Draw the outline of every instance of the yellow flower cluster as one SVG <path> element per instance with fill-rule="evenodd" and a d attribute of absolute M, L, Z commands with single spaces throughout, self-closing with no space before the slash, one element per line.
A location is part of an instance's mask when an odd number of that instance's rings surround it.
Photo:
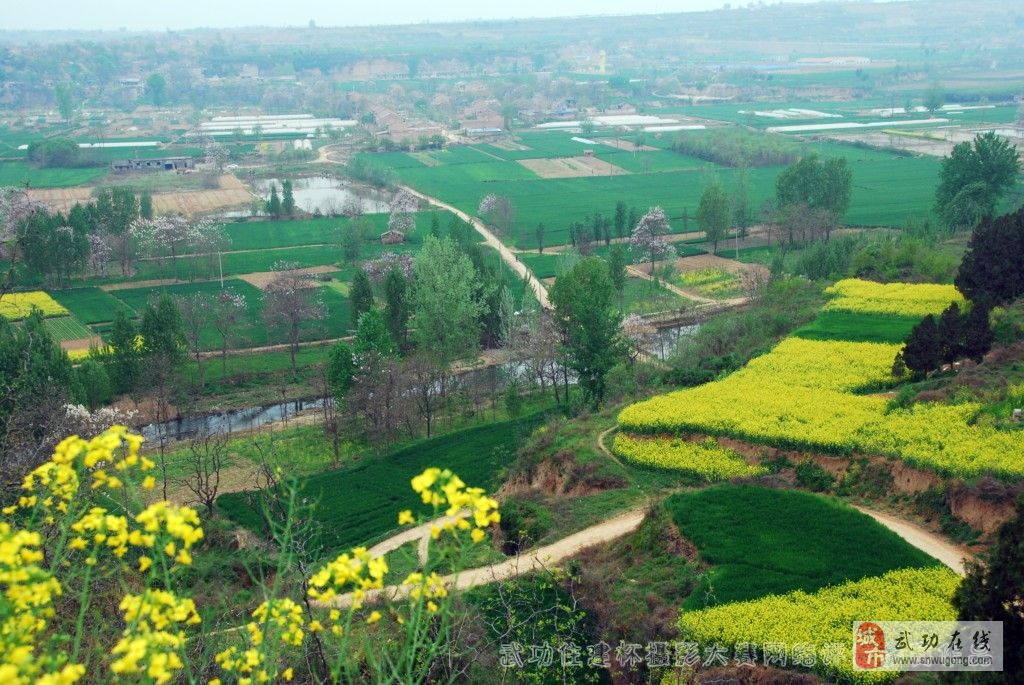
<path fill-rule="evenodd" d="M 682 287 L 693 289 L 702 294 L 711 297 L 728 297 L 736 294 L 739 284 L 737 277 L 726 269 L 718 268 L 708 268 L 683 272 L 678 275 L 677 279 Z"/>
<path fill-rule="evenodd" d="M 190 550 L 194 544 L 203 538 L 203 533 L 198 516 L 194 510 L 186 507 L 178 507 L 165 501 L 160 501 L 151 505 L 136 517 L 136 521 L 143 526 L 143 531 L 150 536 L 170 537 L 163 546 L 163 551 L 167 556 L 184 565 L 189 565 L 192 561 Z"/>
<path fill-rule="evenodd" d="M 832 310 L 897 315 L 911 317 L 924 317 L 930 314 L 939 314 L 953 302 L 957 303 L 963 308 L 964 298 L 953 285 L 892 283 L 885 284 L 858 279 L 844 279 L 824 290 L 826 294 L 834 296 L 825 306 L 825 310 Z"/>
<path fill-rule="evenodd" d="M 410 586 L 409 597 L 415 600 L 427 599 L 426 609 L 432 614 L 438 610 L 438 604 L 433 600 L 447 598 L 448 591 L 443 579 L 436 572 L 432 572 L 428 577 L 418 572 L 413 572 L 403 581 L 402 585 Z"/>
<path fill-rule="evenodd" d="M 431 532 L 434 539 L 438 539 L 442 531 L 447 531 L 457 536 L 458 531 L 473 528 L 471 537 L 474 542 L 481 542 L 486 536 L 485 531 L 493 524 L 500 522 L 500 514 L 497 501 L 487 496 L 482 488 L 468 486 L 456 475 L 449 470 L 432 467 L 412 479 L 411 484 L 414 491 L 420 495 L 424 504 L 432 506 L 437 511 L 447 504 L 446 514 L 447 519 L 443 524 L 433 526 Z M 400 523 L 412 523 L 411 512 L 401 512 L 399 519 Z M 467 519 L 468 514 L 472 515 L 473 525 Z"/>
<path fill-rule="evenodd" d="M 352 609 L 358 611 L 368 590 L 383 588 L 383 577 L 387 574 L 388 566 L 385 558 L 374 558 L 365 547 L 357 547 L 352 550 L 351 554 L 343 553 L 322 568 L 310 578 L 308 594 L 313 599 L 326 603 L 335 598 L 341 590 L 351 587 L 353 595 Z"/>
<path fill-rule="evenodd" d="M 942 473 L 967 478 L 989 472 L 1004 476 L 1024 476 L 1024 464 L 1016 456 L 1024 451 L 1024 433 L 971 423 L 981 405 L 965 404 L 950 406 L 919 404 L 908 410 L 888 411 L 885 397 L 854 394 L 857 389 L 883 386 L 887 381 L 897 346 L 880 344 L 833 341 L 813 341 L 789 338 L 765 355 L 750 362 L 747 367 L 719 381 L 657 397 L 625 408 L 618 417 L 624 430 L 647 434 L 690 432 L 732 436 L 777 447 L 815 450 L 843 454 L 854 452 L 887 456 Z"/>
<path fill-rule="evenodd" d="M 280 633 L 280 638 L 285 644 L 293 646 L 300 646 L 303 640 L 305 620 L 302 606 L 287 597 L 264 602 L 255 609 L 251 615 L 257 620 L 248 624 L 247 629 L 254 644 L 258 645 L 262 644 L 267 629 Z"/>
<path fill-rule="evenodd" d="M 126 595 L 119 606 L 127 624 L 122 638 L 113 648 L 112 655 L 118 657 L 111 663 L 111 671 L 117 675 L 143 675 L 158 685 L 168 682 L 184 666 L 180 654 L 185 642 L 184 626 L 201 623 L 192 599 L 180 599 L 168 591 L 148 589 L 140 595 Z"/>
<path fill-rule="evenodd" d="M 80 482 L 79 471 L 88 471 L 92 478 L 92 489 L 119 489 L 123 484 L 121 477 L 109 473 L 110 467 L 119 473 L 135 467 L 142 471 L 148 471 L 156 467 L 152 460 L 137 454 L 144 438 L 130 433 L 125 426 L 114 426 L 88 441 L 76 436 L 67 437 L 57 445 L 50 459 L 25 476 L 21 487 L 27 493 L 20 497 L 18 504 L 5 507 L 2 513 L 11 515 L 19 508 L 25 509 L 35 507 L 38 502 L 46 508 L 66 513 L 68 505 L 78 492 Z"/>
<path fill-rule="evenodd" d="M 103 507 L 93 507 L 70 527 L 78 535 L 70 541 L 69 546 L 73 549 L 86 550 L 90 545 L 90 540 L 94 549 L 85 562 L 90 565 L 96 563 L 95 548 L 102 547 L 110 548 L 116 557 L 121 558 L 127 553 L 129 541 L 128 520 L 123 516 L 109 514 Z"/>
<path fill-rule="evenodd" d="M 950 602 L 959 581 L 958 576 L 944 566 L 924 569 L 900 569 L 879 576 L 846 583 L 809 594 L 801 591 L 749 601 L 733 603 L 692 612 L 683 612 L 678 622 L 683 638 L 705 643 L 766 645 L 770 643 L 783 644 L 790 659 L 798 652 L 805 653 L 809 649 L 818 655 L 818 670 L 828 678 L 836 670 L 844 679 L 856 682 L 884 682 L 895 678 L 899 673 L 880 674 L 853 670 L 851 625 L 857 620 L 954 620 L 957 615 Z M 840 644 L 845 648 L 826 653 L 827 646 Z M 834 663 L 821 663 L 823 655 L 835 659 Z"/>
<path fill-rule="evenodd" d="M 765 471 L 762 467 L 750 465 L 739 455 L 732 450 L 721 447 L 712 439 L 696 442 L 678 438 L 671 439 L 639 438 L 619 433 L 615 438 L 613 449 L 616 454 L 632 462 L 651 467 L 689 472 L 711 482 L 755 476 Z"/>
<path fill-rule="evenodd" d="M 11 293 L 5 294 L 0 300 L 0 315 L 9 320 L 21 320 L 30 314 L 33 307 L 38 308 L 44 317 L 49 317 L 67 315 L 69 312 L 44 291 L 29 291 L 31 292 Z"/>
<path fill-rule="evenodd" d="M 7 522 L 0 522 L 0 588 L 2 592 L 0 603 L 0 683 L 28 683 L 42 677 L 49 668 L 57 665 L 44 657 L 38 657 L 34 654 L 37 639 L 46 629 L 49 620 L 54 615 L 53 602 L 63 593 L 60 584 L 39 565 L 44 557 L 41 547 L 42 538 L 39 533 L 15 529 Z M 67 675 L 74 675 L 78 671 L 70 670 Z"/>

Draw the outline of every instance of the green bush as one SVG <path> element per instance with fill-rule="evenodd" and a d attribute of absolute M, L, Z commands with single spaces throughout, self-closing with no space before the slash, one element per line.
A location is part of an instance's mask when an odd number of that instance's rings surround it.
<path fill-rule="evenodd" d="M 819 492 L 825 492 L 831 489 L 835 481 L 835 477 L 823 468 L 811 460 L 806 460 L 797 464 L 795 468 L 796 479 L 799 486 Z"/>

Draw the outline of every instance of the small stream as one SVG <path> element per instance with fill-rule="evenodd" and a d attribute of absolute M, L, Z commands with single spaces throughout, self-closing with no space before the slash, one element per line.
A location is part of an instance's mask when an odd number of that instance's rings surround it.
<path fill-rule="evenodd" d="M 319 409 L 323 406 L 323 399 L 291 400 L 284 402 L 241 408 L 213 414 L 187 416 L 162 423 L 151 423 L 141 427 L 140 432 L 148 441 L 158 442 L 162 434 L 165 440 L 175 441 L 189 439 L 202 434 L 221 434 L 254 429 L 269 423 L 282 421 L 301 412 Z M 498 387 L 503 376 L 525 377 L 529 372 L 526 366 L 509 363 L 501 365 L 467 371 L 458 375 L 458 383 L 463 387 Z M 650 353 L 663 360 L 669 357 L 682 339 L 694 333 L 700 325 L 689 325 L 659 329 L 649 347 Z M 570 374 L 570 382 L 574 381 Z"/>

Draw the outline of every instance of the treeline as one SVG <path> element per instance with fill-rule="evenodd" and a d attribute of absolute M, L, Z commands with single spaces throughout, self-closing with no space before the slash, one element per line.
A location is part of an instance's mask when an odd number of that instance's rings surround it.
<path fill-rule="evenodd" d="M 738 129 L 717 129 L 713 136 L 703 132 L 681 134 L 672 145 L 672 149 L 676 152 L 729 167 L 758 167 L 788 164 L 795 162 L 800 156 L 798 146 L 781 136 Z"/>
<path fill-rule="evenodd" d="M 920 376 L 963 358 L 979 361 L 990 349 L 994 340 L 991 323 L 991 311 L 997 306 L 1009 304 L 1024 294 L 1024 208 L 994 219 L 987 218 L 975 229 L 955 280 L 956 287 L 969 299 L 966 313 L 954 302 L 937 318 L 930 315 L 914 328 L 906 340 L 905 348 L 897 358 L 893 371 L 899 372 L 903 367 Z"/>

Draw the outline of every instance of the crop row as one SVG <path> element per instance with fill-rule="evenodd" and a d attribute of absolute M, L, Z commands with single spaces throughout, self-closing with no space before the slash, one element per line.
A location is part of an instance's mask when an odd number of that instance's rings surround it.
<path fill-rule="evenodd" d="M 834 296 L 825 306 L 826 310 L 861 312 L 907 316 L 925 317 L 929 314 L 939 314 L 953 301 L 963 306 L 964 299 L 953 285 L 931 284 L 880 283 L 858 279 L 844 279 L 825 290 L 826 294 Z"/>
<path fill-rule="evenodd" d="M 925 569 L 901 569 L 878 576 L 826 588 L 810 594 L 800 591 L 682 613 L 678 624 L 684 638 L 707 645 L 750 646 L 762 659 L 768 645 L 774 651 L 784 652 L 788 664 L 811 667 L 827 679 L 861 683 L 881 683 L 893 680 L 900 674 L 896 672 L 881 673 L 855 670 L 852 661 L 852 627 L 856 621 L 955 620 L 956 615 L 950 601 L 960 579 L 944 566 Z"/>
<path fill-rule="evenodd" d="M 629 461 L 645 466 L 692 473 L 707 481 L 712 482 L 757 475 L 763 471 L 762 467 L 751 466 L 733 451 L 719 446 L 713 439 L 695 442 L 679 438 L 667 439 L 640 438 L 619 433 L 615 439 L 613 449 L 616 454 Z"/>

